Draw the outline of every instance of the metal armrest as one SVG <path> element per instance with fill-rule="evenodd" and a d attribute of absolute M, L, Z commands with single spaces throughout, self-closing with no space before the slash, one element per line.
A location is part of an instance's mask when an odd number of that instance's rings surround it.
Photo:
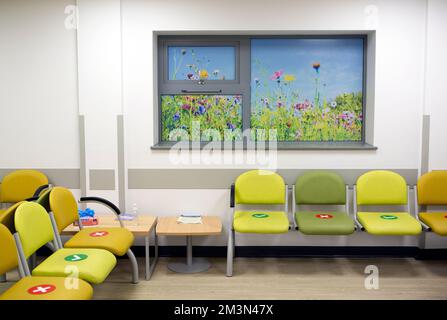
<path fill-rule="evenodd" d="M 356 185 L 354 185 L 353 188 L 353 202 L 354 220 L 355 224 L 359 230 L 364 231 L 365 229 L 363 225 L 360 222 L 357 217 L 357 210 L 358 212 L 357 203 L 357 198 Z"/>
<path fill-rule="evenodd" d="M 414 203 L 415 213 L 415 217 L 422 226 L 425 231 L 431 231 L 431 228 L 422 221 L 421 220 L 419 217 L 419 207 L 418 194 L 417 187 L 415 184 L 413 188 L 414 192 Z"/>
<path fill-rule="evenodd" d="M 99 197 L 82 197 L 79 199 L 79 203 L 89 202 L 98 203 L 99 203 L 107 207 L 113 211 L 117 218 L 122 228 L 124 226 L 120 218 L 121 211 L 120 210 L 116 205 L 109 201 L 103 198 Z"/>
<path fill-rule="evenodd" d="M 38 198 L 41 192 L 46 189 L 50 188 L 50 184 L 45 184 L 47 185 L 43 185 L 39 187 L 38 187 L 34 193 L 32 198 Z"/>
<path fill-rule="evenodd" d="M 235 185 L 234 182 L 231 186 L 230 193 L 230 208 L 234 208 L 235 204 Z"/>

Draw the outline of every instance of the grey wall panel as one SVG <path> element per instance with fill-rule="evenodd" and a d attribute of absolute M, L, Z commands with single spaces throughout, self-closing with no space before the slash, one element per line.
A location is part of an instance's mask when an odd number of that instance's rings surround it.
<path fill-rule="evenodd" d="M 247 171 L 247 169 L 128 169 L 128 185 L 129 189 L 221 189 L 228 188 L 241 173 Z M 342 175 L 347 183 L 351 185 L 355 183 L 357 178 L 362 174 L 371 169 L 341 169 L 339 170 L 332 170 Z M 277 172 L 285 179 L 287 184 L 292 185 L 299 175 L 310 170 L 296 169 L 279 169 Z M 414 185 L 417 181 L 418 169 L 390 169 L 402 175 L 410 185 Z"/>
<path fill-rule="evenodd" d="M 423 115 L 422 133 L 421 152 L 421 175 L 428 172 L 429 170 L 429 157 L 430 135 L 430 115 Z"/>
<path fill-rule="evenodd" d="M 111 169 L 96 169 L 94 170 L 89 170 L 89 183 L 90 181 L 89 189 L 92 190 L 115 190 L 115 170 Z"/>

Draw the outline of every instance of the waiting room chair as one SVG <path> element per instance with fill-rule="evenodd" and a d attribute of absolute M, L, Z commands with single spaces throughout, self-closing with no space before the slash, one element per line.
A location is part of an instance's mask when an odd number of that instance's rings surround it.
<path fill-rule="evenodd" d="M 73 195 L 68 189 L 61 187 L 55 187 L 45 191 L 37 201 L 41 205 L 46 208 L 49 213 L 55 227 L 56 238 L 60 248 L 96 248 L 108 250 L 117 256 L 123 256 L 127 254 L 132 264 L 132 283 L 138 283 L 139 276 L 138 269 L 138 264 L 134 254 L 131 250 L 134 240 L 134 236 L 129 230 L 125 228 L 119 216 L 121 211 L 112 203 L 102 198 L 96 197 L 82 197 L 79 202 L 96 202 L 106 206 L 116 215 L 118 226 L 113 228 L 93 227 L 88 227 L 82 228 L 82 224 L 79 218 L 77 203 Z M 69 225 L 76 221 L 80 224 L 80 231 L 63 244 L 60 233 Z"/>
<path fill-rule="evenodd" d="M 441 236 L 447 236 L 447 211 L 446 209 L 439 211 L 428 211 L 429 206 L 447 206 L 447 171 L 433 171 L 423 175 L 418 179 L 417 188 L 415 185 L 415 196 L 416 194 L 415 202 L 416 214 L 425 226 L 427 230 L 431 230 Z M 422 206 L 424 212 L 419 212 L 419 206 Z"/>
<path fill-rule="evenodd" d="M 409 196 L 409 189 L 404 178 L 395 172 L 384 170 L 369 171 L 358 178 L 356 186 L 354 186 L 354 211 L 357 223 L 369 233 L 375 235 L 393 235 L 397 236 L 410 235 L 417 235 L 421 233 L 422 227 L 418 220 L 411 215 Z M 406 205 L 408 212 L 374 212 L 364 211 L 358 212 L 358 206 L 386 206 L 388 205 Z"/>
<path fill-rule="evenodd" d="M 47 243 L 53 241 L 55 237 L 51 220 L 46 210 L 40 204 L 33 202 L 24 202 L 17 207 L 14 218 L 16 232 L 14 236 L 19 254 L 20 260 L 25 276 L 48 276 L 65 277 L 71 273 L 80 278 L 90 283 L 97 284 L 103 282 L 116 265 L 116 258 L 111 252 L 102 249 L 80 248 L 63 248 L 57 250 L 31 271 L 27 263 L 27 259 L 41 247 Z"/>
<path fill-rule="evenodd" d="M 287 233 L 290 227 L 290 223 L 287 213 L 287 186 L 281 176 L 271 171 L 263 170 L 251 170 L 240 175 L 231 187 L 230 200 L 230 207 L 232 211 L 232 215 L 230 221 L 231 225 L 229 229 L 227 260 L 227 276 L 232 276 L 233 272 L 233 260 L 235 248 L 235 232 L 251 234 L 278 234 Z M 285 209 L 280 211 L 262 210 L 237 210 L 237 204 L 254 205 L 283 205 Z"/>
<path fill-rule="evenodd" d="M 44 188 L 48 187 L 49 180 L 42 172 L 35 170 L 16 170 L 4 176 L 0 186 L 0 204 L 13 204 L 33 197 L 39 194 Z M 0 219 L 7 209 L 0 209 Z"/>
<path fill-rule="evenodd" d="M 87 300 L 92 298 L 93 290 L 90 284 L 83 280 L 73 278 L 57 277 L 23 276 L 23 270 L 20 270 L 21 279 L 14 284 L 2 294 L 0 294 L 0 300 Z M 18 254 L 12 233 L 6 226 L 0 224 L 0 241 L 1 245 L 0 256 L 0 275 L 20 266 L 18 258 Z"/>
<path fill-rule="evenodd" d="M 311 171 L 298 177 L 293 188 L 293 210 L 295 218 L 295 222 L 298 230 L 307 235 L 347 235 L 352 234 L 355 230 L 355 225 L 353 220 L 349 215 L 347 194 L 347 186 L 342 177 L 333 172 L 323 171 Z M 344 205 L 345 211 L 302 211 L 298 209 L 300 205 L 325 206 L 330 205 Z"/>

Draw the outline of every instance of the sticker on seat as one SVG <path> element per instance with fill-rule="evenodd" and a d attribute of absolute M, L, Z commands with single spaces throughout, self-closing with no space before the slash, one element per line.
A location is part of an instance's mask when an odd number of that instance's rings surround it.
<path fill-rule="evenodd" d="M 329 219 L 333 218 L 333 215 L 327 214 L 318 214 L 314 216 L 320 219 Z"/>
<path fill-rule="evenodd" d="M 97 232 L 93 232 L 89 234 L 92 237 L 103 237 L 108 235 L 109 233 L 106 231 L 95 231 Z"/>
<path fill-rule="evenodd" d="M 74 254 L 67 256 L 63 259 L 66 261 L 73 262 L 80 261 L 84 260 L 88 258 L 88 255 L 84 254 Z"/>
<path fill-rule="evenodd" d="M 27 290 L 29 294 L 36 295 L 40 295 L 49 293 L 55 290 L 56 288 L 56 286 L 48 284 L 43 284 L 35 286 L 32 287 Z"/>
<path fill-rule="evenodd" d="M 381 215 L 380 218 L 387 220 L 393 220 L 398 219 L 398 217 L 394 215 Z"/>
<path fill-rule="evenodd" d="M 266 218 L 270 215 L 263 213 L 256 213 L 251 215 L 253 216 L 251 217 L 258 218 Z"/>

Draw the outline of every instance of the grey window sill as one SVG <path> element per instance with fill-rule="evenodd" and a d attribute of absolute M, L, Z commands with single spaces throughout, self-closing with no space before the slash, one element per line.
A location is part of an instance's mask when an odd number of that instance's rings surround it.
<path fill-rule="evenodd" d="M 276 149 L 279 150 L 376 150 L 379 149 L 375 146 L 367 143 L 357 142 L 291 142 L 278 142 Z M 172 148 L 177 142 L 159 142 L 151 147 L 152 150 L 168 150 Z M 189 145 L 189 149 L 202 149 L 210 143 L 208 142 L 200 142 L 200 147 Z M 219 148 L 223 145 L 217 142 L 213 142 L 216 144 L 213 149 Z M 244 150 L 254 149 L 256 148 L 244 146 Z M 265 149 L 269 149 L 268 143 L 265 144 Z M 260 147 L 263 147 L 262 143 Z M 234 144 L 233 147 L 234 150 Z"/>

